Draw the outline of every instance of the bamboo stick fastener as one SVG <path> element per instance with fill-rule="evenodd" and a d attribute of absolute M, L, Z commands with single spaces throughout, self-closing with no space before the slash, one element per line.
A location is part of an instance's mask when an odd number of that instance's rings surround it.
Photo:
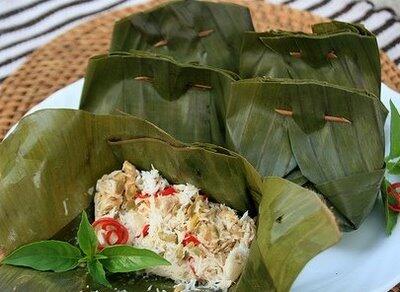
<path fill-rule="evenodd" d="M 212 87 L 207 85 L 197 84 L 193 84 L 195 85 L 191 86 L 199 89 L 208 90 L 212 89 Z"/>
<path fill-rule="evenodd" d="M 201 84 L 194 84 L 189 86 L 191 87 L 204 90 L 208 90 L 212 89 L 212 86 Z M 154 78 L 146 76 L 136 76 L 138 77 L 134 77 L 134 80 L 150 82 L 153 82 L 154 80 Z"/>
<path fill-rule="evenodd" d="M 301 56 L 301 51 L 297 51 L 299 52 L 290 52 L 290 56 L 300 59 L 298 58 L 301 58 L 302 54 Z"/>
<path fill-rule="evenodd" d="M 198 33 L 198 37 L 205 37 L 209 35 L 215 31 L 212 29 L 208 30 L 202 31 Z"/>
<path fill-rule="evenodd" d="M 331 51 L 327 53 L 326 58 L 329 60 L 336 59 L 337 57 L 337 56 L 334 51 Z"/>
<path fill-rule="evenodd" d="M 325 115 L 324 117 L 325 121 L 332 122 L 343 123 L 347 123 L 351 124 L 351 121 L 343 117 L 339 117 L 335 116 Z M 291 117 L 292 115 L 293 117 L 293 111 L 280 109 L 275 109 L 275 113 L 276 112 L 282 115 Z"/>
<path fill-rule="evenodd" d="M 159 47 L 164 46 L 168 44 L 168 41 L 163 39 L 164 40 L 161 40 L 155 44 L 154 43 L 154 47 Z"/>
<path fill-rule="evenodd" d="M 145 81 L 152 82 L 153 80 L 153 78 L 146 76 L 138 76 L 133 79 L 140 81 Z"/>

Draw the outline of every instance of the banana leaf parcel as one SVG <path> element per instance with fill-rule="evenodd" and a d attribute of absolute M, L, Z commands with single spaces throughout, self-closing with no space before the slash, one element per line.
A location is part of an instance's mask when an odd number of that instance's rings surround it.
<path fill-rule="evenodd" d="M 348 221 L 350 227 L 357 228 L 370 212 L 376 200 L 384 171 L 384 127 L 387 111 L 381 102 L 374 96 L 350 89 L 310 80 L 270 79 L 258 79 L 242 80 L 233 83 L 230 102 L 227 108 L 226 122 L 227 134 L 227 147 L 242 154 L 264 175 L 274 175 L 283 176 L 293 170 L 297 164 L 301 172 Z"/>
<path fill-rule="evenodd" d="M 313 192 L 280 178 L 272 177 L 263 179 L 250 164 L 240 156 L 223 148 L 211 145 L 181 143 L 150 123 L 135 117 L 94 115 L 83 111 L 65 110 L 43 110 L 23 119 L 13 134 L 0 144 L 0 240 L 2 257 L 23 244 L 53 237 L 74 240 L 71 236 L 75 218 L 93 203 L 93 187 L 99 177 L 120 167 L 123 161 L 128 160 L 144 170 L 154 164 L 171 182 L 188 182 L 196 185 L 208 192 L 215 201 L 224 203 L 242 212 L 248 210 L 258 218 L 256 239 L 252 243 L 250 256 L 242 276 L 231 291 L 287 291 L 305 264 L 316 254 L 337 242 L 340 236 L 334 218 L 328 209 Z M 94 284 L 83 269 L 62 273 L 41 272 L 28 269 L 2 265 L 0 269 L 0 291 L 10 291 L 14 289 L 25 291 L 78 291 L 86 289 L 87 284 L 92 289 L 108 290 Z M 173 284 L 166 279 L 154 278 L 141 279 L 140 275 L 123 276 L 116 274 L 109 277 L 114 288 L 132 291 L 146 291 L 151 284 L 155 288 L 172 291 Z"/>
<path fill-rule="evenodd" d="M 238 78 L 235 74 L 226 71 L 203 66 L 178 63 L 166 57 L 147 54 L 142 52 L 120 53 L 98 56 L 91 59 L 87 70 L 80 108 L 98 114 L 117 114 L 123 112 L 144 118 L 162 128 L 184 142 L 207 142 L 220 145 L 224 145 L 225 126 L 224 122 L 225 110 L 231 82 Z"/>
<path fill-rule="evenodd" d="M 202 1 L 187 0 L 168 3 L 150 11 L 131 15 L 116 22 L 114 29 L 110 52 L 138 50 L 147 51 L 168 55 L 181 62 L 207 65 L 238 72 L 240 48 L 244 31 L 254 31 L 250 13 L 248 8 L 229 3 L 213 3 Z"/>
<path fill-rule="evenodd" d="M 380 96 L 381 73 L 379 51 L 375 36 L 360 25 L 337 22 L 315 24 L 312 28 L 314 34 L 297 33 L 281 31 L 274 31 L 262 33 L 250 32 L 245 33 L 242 47 L 240 65 L 240 75 L 244 78 L 251 78 L 259 76 L 264 76 L 274 78 L 309 79 L 324 81 L 334 84 L 366 91 L 372 93 L 376 96 Z"/>

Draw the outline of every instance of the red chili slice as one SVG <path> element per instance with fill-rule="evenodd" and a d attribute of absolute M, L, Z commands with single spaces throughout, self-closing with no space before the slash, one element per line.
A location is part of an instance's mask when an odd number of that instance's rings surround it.
<path fill-rule="evenodd" d="M 400 190 L 400 182 L 399 182 L 391 184 L 387 187 L 387 191 L 388 195 L 389 195 L 396 200 L 396 204 L 388 204 L 389 209 L 395 212 L 400 212 L 400 194 L 398 190 Z"/>
<path fill-rule="evenodd" d="M 145 237 L 149 234 L 149 226 L 151 225 L 148 224 L 144 225 L 144 226 L 142 230 L 142 236 Z"/>
<path fill-rule="evenodd" d="M 388 208 L 393 211 L 396 212 L 400 213 L 400 206 L 398 205 L 394 205 L 388 204 Z"/>
<path fill-rule="evenodd" d="M 150 226 L 149 224 L 145 224 L 142 229 L 141 233 L 135 236 L 135 238 L 139 238 L 141 236 L 146 237 L 149 233 L 149 226 Z"/>
<path fill-rule="evenodd" d="M 398 199 L 400 196 L 399 192 L 397 192 L 397 189 L 400 189 L 400 182 L 399 182 L 391 184 L 387 188 L 387 192 L 392 195 L 396 196 Z"/>
<path fill-rule="evenodd" d="M 104 240 L 108 245 L 123 244 L 127 243 L 127 242 L 129 238 L 129 233 L 126 227 L 113 218 L 105 217 L 103 217 L 96 221 L 92 224 L 93 227 L 98 230 L 99 229 L 105 231 L 105 234 L 103 234 L 103 238 Z M 113 235 L 115 235 L 117 239 L 114 243 L 111 240 Z M 103 246 L 99 246 L 99 248 L 104 248 Z"/>
<path fill-rule="evenodd" d="M 192 243 L 196 246 L 200 244 L 201 243 L 196 236 L 190 233 L 186 233 L 184 238 L 182 242 L 183 245 L 185 246 L 191 243 Z"/>
<path fill-rule="evenodd" d="M 173 195 L 177 192 L 176 191 L 173 187 L 169 186 L 170 187 L 167 187 L 163 190 L 160 192 L 159 193 L 160 196 L 168 196 Z"/>

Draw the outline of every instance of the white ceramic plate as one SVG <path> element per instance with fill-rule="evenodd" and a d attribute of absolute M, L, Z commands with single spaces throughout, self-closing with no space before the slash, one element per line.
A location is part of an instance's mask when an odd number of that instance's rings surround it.
<path fill-rule="evenodd" d="M 318 255 L 308 263 L 295 282 L 292 288 L 292 292 L 335 292 L 339 291 L 350 292 L 371 292 L 376 291 L 385 292 L 400 282 L 400 225 L 397 225 L 391 236 L 387 237 L 384 232 L 384 219 L 381 207 L 378 203 L 372 213 L 358 230 L 350 233 L 345 233 L 340 243 Z M 28 114 L 41 109 L 52 108 L 65 108 L 78 109 L 83 83 L 82 79 L 58 91 L 30 110 Z M 393 101 L 397 108 L 400 109 L 400 95 L 383 84 L 381 98 L 385 106 L 389 109 L 389 100 Z M 385 126 L 386 146 L 386 152 L 388 151 L 389 143 L 390 114 Z"/>

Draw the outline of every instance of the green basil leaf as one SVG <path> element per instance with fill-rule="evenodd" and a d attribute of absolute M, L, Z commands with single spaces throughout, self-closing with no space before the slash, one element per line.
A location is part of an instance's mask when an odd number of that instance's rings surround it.
<path fill-rule="evenodd" d="M 390 101 L 391 124 L 390 135 L 390 150 L 389 155 L 387 159 L 389 160 L 400 157 L 400 117 L 399 113 L 394 104 Z"/>
<path fill-rule="evenodd" d="M 78 231 L 78 241 L 79 245 L 83 252 L 87 255 L 89 259 L 93 259 L 93 258 L 97 251 L 98 245 L 98 240 L 94 230 L 89 221 L 87 217 L 86 212 L 83 212 L 81 222 Z"/>
<path fill-rule="evenodd" d="M 87 263 L 87 267 L 90 274 L 95 281 L 100 284 L 111 288 L 111 285 L 106 278 L 104 269 L 102 264 L 97 260 L 92 260 Z"/>
<path fill-rule="evenodd" d="M 106 247 L 100 254 L 107 256 L 107 259 L 101 260 L 101 262 L 107 270 L 113 273 L 126 272 L 131 272 L 140 270 L 156 266 L 163 265 L 170 265 L 170 263 L 162 257 L 156 253 L 146 249 L 139 249 L 131 246 L 123 245 L 118 245 L 114 246 Z"/>
<path fill-rule="evenodd" d="M 400 175 L 400 161 L 392 162 L 394 161 L 388 161 L 386 164 L 386 168 L 389 174 L 394 175 Z"/>
<path fill-rule="evenodd" d="M 29 267 L 41 271 L 50 271 L 61 272 L 73 269 L 78 265 L 79 261 L 82 257 L 80 250 L 69 243 L 58 241 L 42 241 L 25 245 L 17 249 L 4 259 L 3 258 L 2 264 L 18 266 Z"/>

